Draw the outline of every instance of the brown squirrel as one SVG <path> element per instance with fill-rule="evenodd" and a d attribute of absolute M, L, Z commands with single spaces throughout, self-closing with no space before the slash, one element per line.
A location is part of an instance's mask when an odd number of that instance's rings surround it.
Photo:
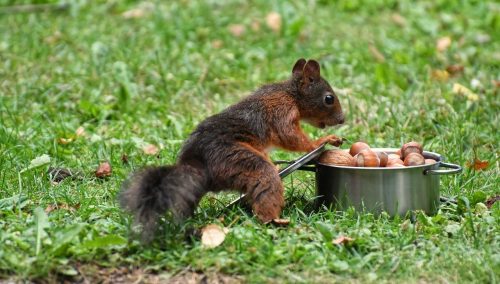
<path fill-rule="evenodd" d="M 254 213 L 262 223 L 266 223 L 278 218 L 284 205 L 283 186 L 276 167 L 269 158 L 268 151 L 272 146 L 288 150 L 307 152 L 326 142 L 339 147 L 343 140 L 331 134 L 312 142 L 301 128 L 299 121 L 303 120 L 319 128 L 344 123 L 344 117 L 338 98 L 327 81 L 320 76 L 320 65 L 314 60 L 299 59 L 294 65 L 291 78 L 283 82 L 265 85 L 238 103 L 217 114 L 210 117 L 201 122 L 185 142 L 175 165 L 146 168 L 136 173 L 124 184 L 119 197 L 121 206 L 135 215 L 135 221 L 142 225 L 143 237 L 147 238 L 153 235 L 159 216 L 170 210 L 176 220 L 182 220 L 192 215 L 202 197 L 209 191 L 216 192 L 228 189 L 236 190 L 246 194 Z"/>

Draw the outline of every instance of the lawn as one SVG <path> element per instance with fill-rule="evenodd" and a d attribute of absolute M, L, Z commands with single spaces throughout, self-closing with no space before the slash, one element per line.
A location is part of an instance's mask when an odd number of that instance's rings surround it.
<path fill-rule="evenodd" d="M 489 207 L 491 198 L 500 195 L 499 161 L 500 5 L 495 1 L 303 1 L 76 1 L 60 11 L 11 12 L 10 5 L 44 1 L 0 1 L 0 280 L 53 282 L 64 281 L 154 282 L 170 279 L 182 283 L 190 281 L 329 283 L 335 282 L 492 283 L 500 281 L 500 201 Z M 366 212 L 325 210 L 313 210 L 314 174 L 297 172 L 284 179 L 287 204 L 282 217 L 291 220 L 286 228 L 260 224 L 255 217 L 240 207 L 222 210 L 237 195 L 229 193 L 205 196 L 195 216 L 182 225 L 174 225 L 166 219 L 155 241 L 145 246 L 132 236 L 132 218 L 118 207 L 117 194 L 123 181 L 135 170 L 147 165 L 173 164 L 183 141 L 200 121 L 248 95 L 262 84 L 288 79 L 293 63 L 300 57 L 317 59 L 321 64 L 323 76 L 334 86 L 346 114 L 346 123 L 339 127 L 320 130 L 307 125 L 303 126 L 312 138 L 332 133 L 352 141 L 363 140 L 376 147 L 397 147 L 410 140 L 421 141 L 426 149 L 443 154 L 448 161 L 465 167 L 461 174 L 441 177 L 441 195 L 457 200 L 457 204 L 443 204 L 434 217 L 417 211 L 416 218 L 379 216 Z M 211 249 L 204 248 L 198 237 L 186 236 L 187 227 L 201 228 L 213 223 L 230 228 L 223 244 Z M 94 174 L 99 164 L 108 160 L 113 170 L 109 177 L 99 178 Z M 71 169 L 72 176 L 55 182 L 53 169 Z M 301 154 L 276 150 L 272 159 L 294 159 Z M 339 246 L 331 242 L 341 235 L 355 240 Z"/>

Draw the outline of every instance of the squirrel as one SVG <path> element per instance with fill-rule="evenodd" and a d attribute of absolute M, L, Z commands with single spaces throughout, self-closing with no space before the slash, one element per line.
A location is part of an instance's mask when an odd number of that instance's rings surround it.
<path fill-rule="evenodd" d="M 201 122 L 184 143 L 177 160 L 176 164 L 157 167 L 148 167 L 137 172 L 125 181 L 119 194 L 119 201 L 122 207 L 133 214 L 136 222 L 142 226 L 142 235 L 145 240 L 152 239 L 159 217 L 167 212 L 171 212 L 175 220 L 181 221 L 193 215 L 200 200 L 206 193 L 224 190 L 235 190 L 245 193 L 255 215 L 263 223 L 267 223 L 279 217 L 284 204 L 284 189 L 276 167 L 269 158 L 268 153 L 270 149 L 276 147 L 291 151 L 309 152 L 325 142 L 339 147 L 342 143 L 342 139 L 334 135 L 329 135 L 312 142 L 302 130 L 299 121 L 303 120 L 319 128 L 344 123 L 344 117 L 340 103 L 335 93 L 329 84 L 320 74 L 320 66 L 318 61 L 300 58 L 293 67 L 291 78 L 285 81 L 262 86 L 252 94 L 221 112 L 210 117 Z"/>

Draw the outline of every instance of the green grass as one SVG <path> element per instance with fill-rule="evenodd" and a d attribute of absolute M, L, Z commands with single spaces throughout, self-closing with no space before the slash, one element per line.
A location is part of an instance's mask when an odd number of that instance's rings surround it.
<path fill-rule="evenodd" d="M 499 203 L 486 211 L 482 205 L 488 197 L 500 194 L 499 166 L 499 111 L 498 86 L 500 70 L 500 6 L 494 1 L 293 1 L 192 1 L 157 1 L 143 17 L 126 20 L 121 13 L 137 7 L 151 7 L 131 1 L 89 2 L 78 1 L 63 13 L 0 14 L 0 279 L 56 281 L 64 279 L 102 279 L 138 270 L 147 282 L 155 274 L 166 277 L 191 271 L 208 275 L 226 275 L 247 282 L 463 282 L 498 282 L 500 278 Z M 254 217 L 238 207 L 224 214 L 224 219 L 217 218 L 234 194 L 208 195 L 189 225 L 199 227 L 212 222 L 232 227 L 223 245 L 214 249 L 203 249 L 198 239 L 185 240 L 182 228 L 166 223 L 156 242 L 146 247 L 130 237 L 131 218 L 117 206 L 116 195 L 125 177 L 142 166 L 174 163 L 182 142 L 202 119 L 227 107 L 264 83 L 287 79 L 294 61 L 301 57 L 319 59 L 324 75 L 337 90 L 347 117 L 345 126 L 323 130 L 304 126 L 313 138 L 332 132 L 351 141 L 364 140 L 377 147 L 396 147 L 409 140 L 421 141 L 427 149 L 443 154 L 447 160 L 464 166 L 464 173 L 440 178 L 442 195 L 459 198 L 459 205 L 442 206 L 436 217 L 418 213 L 417 221 L 355 212 L 313 211 L 314 176 L 299 172 L 285 179 L 287 204 L 282 216 L 291 220 L 290 227 L 280 228 L 259 224 Z M 48 166 L 78 170 L 78 178 L 66 179 L 54 186 L 47 175 Z M 434 70 L 442 70 L 451 65 L 464 66 L 464 71 L 441 82 L 431 75 Z M 274 10 L 283 16 L 282 29 L 276 34 L 266 26 L 265 16 Z M 108 159 L 113 167 L 112 177 L 98 180 L 93 173 L 99 163 Z M 452 91 L 456 82 L 478 94 L 478 101 Z M 146 156 L 141 149 L 144 142 L 162 146 L 158 156 Z M 488 168 L 479 172 L 465 166 L 476 157 L 489 163 Z M 44 154 L 50 155 L 50 163 L 26 171 L 32 160 Z M 342 234 L 356 239 L 347 246 L 332 245 L 330 241 Z M 436 50 L 436 41 L 445 36 L 452 37 L 451 45 L 442 52 Z M 239 38 L 230 34 L 229 25 L 242 24 L 246 30 Z M 273 159 L 292 159 L 299 155 L 276 151 Z M 60 208 L 45 214 L 44 209 L 57 203 Z M 87 135 L 75 137 L 78 127 L 83 126 Z M 59 138 L 75 138 L 71 143 L 61 144 Z M 129 164 L 121 162 L 122 154 L 128 155 Z M 383 55 L 375 57 L 370 47 Z M 4 6 L 16 1 L 0 1 Z"/>

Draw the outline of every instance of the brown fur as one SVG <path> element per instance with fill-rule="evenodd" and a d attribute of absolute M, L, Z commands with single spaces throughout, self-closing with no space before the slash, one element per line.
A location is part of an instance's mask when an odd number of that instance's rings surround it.
<path fill-rule="evenodd" d="M 277 147 L 292 151 L 309 152 L 325 141 L 338 146 L 342 142 L 337 136 L 330 135 L 312 142 L 300 127 L 300 120 L 305 120 L 319 127 L 343 123 L 342 109 L 334 92 L 326 81 L 321 77 L 319 64 L 313 60 L 307 61 L 300 59 L 293 68 L 291 77 L 288 81 L 263 86 L 250 96 L 220 113 L 210 117 L 200 123 L 184 144 L 176 165 L 157 168 L 149 168 L 135 174 L 124 185 L 120 196 L 121 206 L 135 214 L 136 221 L 144 226 L 144 234 L 147 238 L 152 235 L 159 215 L 170 210 L 177 219 L 181 220 L 192 214 L 202 196 L 207 192 L 231 189 L 246 193 L 254 211 L 259 220 L 265 223 L 279 217 L 284 204 L 283 187 L 276 168 L 269 159 L 267 151 L 272 147 Z M 324 102 L 327 95 L 334 96 L 334 103 L 329 105 Z"/>

